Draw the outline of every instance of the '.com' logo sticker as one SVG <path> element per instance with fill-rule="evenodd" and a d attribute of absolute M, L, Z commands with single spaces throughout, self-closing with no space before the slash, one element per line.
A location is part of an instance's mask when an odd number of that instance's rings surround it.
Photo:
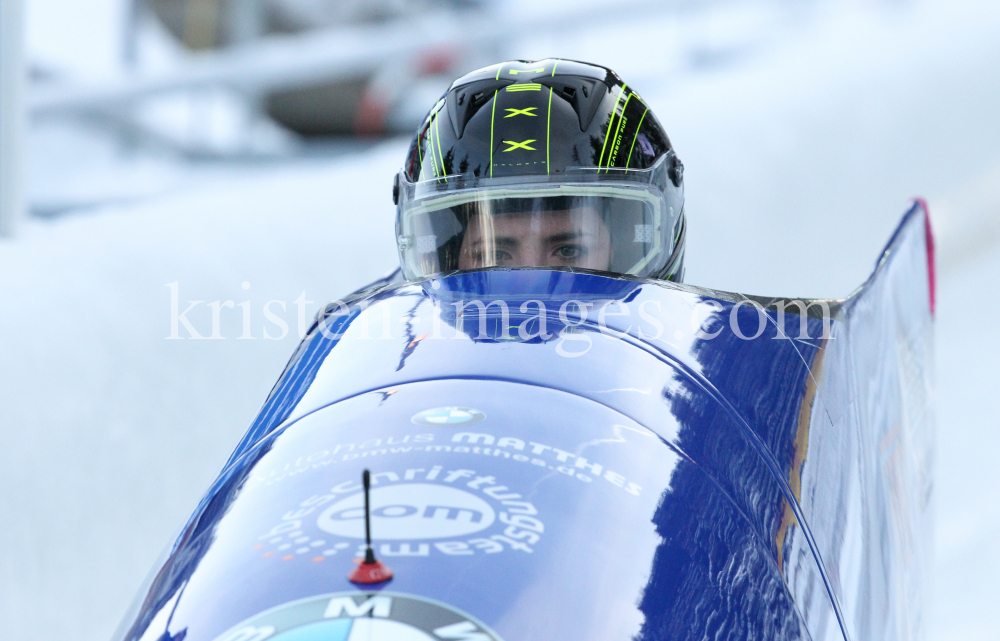
<path fill-rule="evenodd" d="M 432 641 L 448 639 L 458 639 L 482 641 L 502 641 L 499 636 L 478 620 L 450 606 L 421 597 L 383 592 L 371 593 L 350 592 L 317 596 L 296 601 L 273 608 L 237 625 L 218 637 L 214 641 Z"/>
<path fill-rule="evenodd" d="M 485 500 L 466 491 L 446 486 L 420 483 L 375 488 L 370 495 L 372 526 L 379 539 L 391 540 L 436 539 L 463 536 L 483 530 L 492 525 L 496 517 L 494 510 Z M 317 522 L 318 527 L 327 533 L 360 540 L 365 538 L 363 494 L 359 493 L 334 504 L 321 513 Z"/>
<path fill-rule="evenodd" d="M 545 527 L 538 510 L 529 500 L 491 475 L 482 475 L 468 469 L 447 470 L 442 466 L 433 466 L 428 469 L 408 469 L 404 471 L 384 471 L 373 474 L 370 502 L 373 544 L 378 555 L 386 557 L 421 557 L 437 554 L 452 556 L 469 556 L 513 551 L 531 554 L 543 536 Z M 345 481 L 287 507 L 277 523 L 258 538 L 252 548 L 262 558 L 286 562 L 300 560 L 321 563 L 334 556 L 345 554 L 365 555 L 364 496 L 361 485 L 356 481 Z"/>
<path fill-rule="evenodd" d="M 414 424 L 434 426 L 455 425 L 468 425 L 481 422 L 487 417 L 484 413 L 475 409 L 463 407 L 441 407 L 423 411 L 413 416 L 411 420 Z"/>

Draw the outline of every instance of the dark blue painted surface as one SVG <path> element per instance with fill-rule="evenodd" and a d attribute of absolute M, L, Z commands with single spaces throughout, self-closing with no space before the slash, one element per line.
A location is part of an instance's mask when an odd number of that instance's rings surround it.
<path fill-rule="evenodd" d="M 909 611 L 880 619 L 862 606 L 866 601 L 900 596 L 855 576 L 879 554 L 888 586 L 900 574 L 897 549 L 913 523 L 891 524 L 890 507 L 858 509 L 858 494 L 872 487 L 890 498 L 904 491 L 874 477 L 864 462 L 867 434 L 884 439 L 893 427 L 866 409 L 865 382 L 881 383 L 886 406 L 899 408 L 904 388 L 920 387 L 925 371 L 898 378 L 888 360 L 859 357 L 851 347 L 870 331 L 833 304 L 830 340 L 824 340 L 822 319 L 755 308 L 747 298 L 687 287 L 549 270 L 496 270 L 395 285 L 328 309 L 298 350 L 217 482 L 211 488 L 152 584 L 124 639 L 216 640 L 238 623 L 291 600 L 356 590 L 346 579 L 359 546 L 349 502 L 358 499 L 357 480 L 365 467 L 375 473 L 376 547 L 397 573 L 387 589 L 437 600 L 480 620 L 504 639 L 838 639 L 851 636 L 852 626 L 891 639 Z M 910 326 L 908 349 L 918 349 L 926 318 L 926 282 L 912 277 L 920 262 L 922 211 L 915 208 L 904 219 L 880 271 L 847 305 L 854 311 L 873 304 L 866 294 L 879 288 L 892 292 L 893 306 L 864 321 L 873 327 Z M 415 424 L 419 413 L 439 407 L 471 407 L 486 417 L 467 425 Z"/>

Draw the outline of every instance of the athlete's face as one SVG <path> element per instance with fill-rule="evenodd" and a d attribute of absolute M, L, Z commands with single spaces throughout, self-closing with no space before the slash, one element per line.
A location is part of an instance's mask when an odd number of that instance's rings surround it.
<path fill-rule="evenodd" d="M 608 230 L 597 211 L 588 207 L 563 210 L 504 214 L 485 218 L 472 216 L 464 237 L 459 256 L 459 269 L 470 269 L 496 266 L 505 267 L 576 267 L 608 271 L 611 260 L 611 244 Z"/>

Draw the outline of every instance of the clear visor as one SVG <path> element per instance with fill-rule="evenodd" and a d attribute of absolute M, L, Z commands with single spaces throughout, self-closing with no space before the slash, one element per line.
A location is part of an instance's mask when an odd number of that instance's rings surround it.
<path fill-rule="evenodd" d="M 645 277 L 654 274 L 663 267 L 673 250 L 674 231 L 681 210 L 680 194 L 652 185 L 634 170 L 628 180 L 615 180 L 611 175 L 583 182 L 550 182 L 443 189 L 438 179 L 420 193 L 419 184 L 405 184 L 400 197 L 397 237 L 403 273 L 411 279 L 458 270 L 534 267 L 577 268 Z"/>

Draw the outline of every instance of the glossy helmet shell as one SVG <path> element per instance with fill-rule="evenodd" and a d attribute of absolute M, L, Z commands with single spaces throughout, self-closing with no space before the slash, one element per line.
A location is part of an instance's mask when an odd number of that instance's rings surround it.
<path fill-rule="evenodd" d="M 560 59 L 510 61 L 477 70 L 457 79 L 424 119 L 409 150 L 403 173 L 410 183 L 459 174 L 471 174 L 478 178 L 503 178 L 520 176 L 557 175 L 578 167 L 646 169 L 673 150 L 667 134 L 644 100 L 612 70 L 599 65 Z M 685 228 L 683 213 L 675 233 L 673 254 L 656 277 L 680 281 L 682 269 Z M 677 188 L 682 186 L 683 166 L 675 155 L 668 175 Z"/>

